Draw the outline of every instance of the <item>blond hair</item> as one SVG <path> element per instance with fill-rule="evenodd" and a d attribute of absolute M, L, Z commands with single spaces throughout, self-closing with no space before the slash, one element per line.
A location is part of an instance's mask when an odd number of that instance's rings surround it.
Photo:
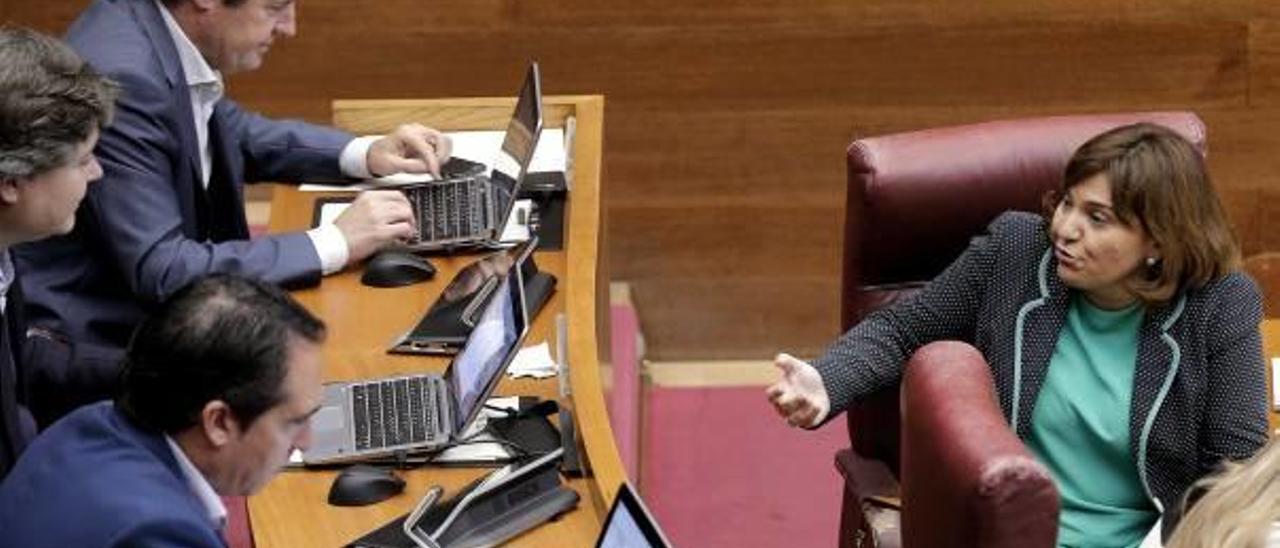
<path fill-rule="evenodd" d="M 1225 463 L 1223 471 L 1198 481 L 1187 493 L 1204 492 L 1182 519 L 1165 548 L 1262 548 L 1266 546 L 1267 537 L 1280 516 L 1280 445 L 1274 440 L 1251 458 L 1237 463 Z"/>

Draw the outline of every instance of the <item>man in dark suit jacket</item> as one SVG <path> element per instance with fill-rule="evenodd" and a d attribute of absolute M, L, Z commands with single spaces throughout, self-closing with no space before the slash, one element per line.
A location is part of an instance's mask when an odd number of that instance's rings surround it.
<path fill-rule="evenodd" d="M 79 225 L 70 235 L 18 249 L 14 256 L 29 274 L 23 281 L 34 323 L 75 340 L 123 348 L 147 310 L 193 280 L 211 272 L 236 273 L 290 287 L 318 284 L 322 274 L 332 273 L 414 233 L 412 208 L 401 192 L 365 192 L 334 223 L 309 231 L 250 238 L 243 206 L 244 181 L 343 181 L 404 171 L 435 172 L 449 153 L 449 139 L 438 132 L 418 125 L 405 125 L 387 137 L 354 138 L 344 132 L 294 121 L 274 121 L 245 110 L 223 95 L 223 75 L 257 69 L 274 38 L 295 34 L 295 8 L 292 0 L 95 0 L 71 27 L 66 39 L 93 66 L 122 85 L 117 121 L 104 134 L 95 152 L 105 169 L 104 184 L 90 191 L 78 213 Z M 79 404 L 109 396 L 118 376 L 115 366 L 96 370 L 43 369 L 32 375 L 36 418 L 44 425 Z"/>
<path fill-rule="evenodd" d="M 286 462 L 293 448 L 306 448 L 310 439 L 309 419 L 322 401 L 321 364 L 324 325 L 276 286 L 219 273 L 178 292 L 142 325 L 127 351 L 122 390 L 116 401 L 84 406 L 54 424 L 33 442 L 0 487 L 0 525 L 4 544 L 29 548 L 49 547 L 146 546 L 221 547 L 226 511 L 218 496 L 248 496 L 261 489 Z"/>
<path fill-rule="evenodd" d="M 100 128 L 111 119 L 114 87 L 58 40 L 24 29 L 0 28 L 0 478 L 4 477 L 36 432 L 36 426 L 27 408 L 26 377 L 34 361 L 77 360 L 84 365 L 94 354 L 84 345 L 74 348 L 38 329 L 30 330 L 24 318 L 24 298 L 8 250 L 13 245 L 67 232 L 76 221 L 75 212 L 89 182 L 100 177 L 103 172 L 91 153 Z"/>

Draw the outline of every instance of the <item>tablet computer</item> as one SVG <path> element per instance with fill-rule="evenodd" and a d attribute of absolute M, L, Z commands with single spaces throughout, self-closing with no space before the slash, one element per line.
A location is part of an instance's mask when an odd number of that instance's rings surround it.
<path fill-rule="evenodd" d="M 388 351 L 392 353 L 444 355 L 456 354 L 465 342 L 494 290 L 514 262 L 528 265 L 529 256 L 537 245 L 537 238 L 532 238 L 512 248 L 488 254 L 466 266 L 453 278 L 427 312 L 414 327 L 394 341 Z M 537 309 L 530 307 L 529 312 L 531 318 Z"/>

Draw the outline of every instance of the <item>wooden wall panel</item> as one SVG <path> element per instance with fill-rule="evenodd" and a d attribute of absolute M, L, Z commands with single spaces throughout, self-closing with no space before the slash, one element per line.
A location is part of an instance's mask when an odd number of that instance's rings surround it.
<path fill-rule="evenodd" d="M 383 39 L 361 46 L 326 52 L 306 34 L 277 46 L 264 70 L 231 81 L 234 90 L 250 97 L 269 97 L 273 105 L 299 102 L 323 105 L 325 96 L 356 98 L 383 95 L 483 95 L 511 92 L 525 58 L 537 58 L 543 63 L 546 87 L 549 93 L 604 92 L 619 108 L 740 109 L 766 110 L 840 107 L 1034 105 L 1044 110 L 1086 104 L 1140 104 L 1152 109 L 1174 105 L 1243 106 L 1246 97 L 1248 25 L 1225 23 L 1154 24 L 1123 28 L 1078 24 L 1046 26 L 880 29 L 787 26 L 761 29 L 711 28 L 695 33 L 680 27 L 624 29 L 511 29 L 440 32 Z M 524 45 L 477 51 L 468 38 L 487 43 Z M 330 38 L 353 44 L 360 39 L 344 32 Z M 366 57 L 398 59 L 397 63 L 368 63 Z M 1044 70 L 1047 59 L 1053 59 L 1053 70 Z"/>
<path fill-rule="evenodd" d="M 839 265 L 839 256 L 830 252 L 844 226 L 839 206 L 804 208 L 752 207 L 736 206 L 715 208 L 694 206 L 682 208 L 618 208 L 611 212 L 611 222 L 618 233 L 643 232 L 643 238 L 618 239 L 612 242 L 614 254 L 631 257 L 632 277 L 640 279 L 667 277 L 716 280 L 737 279 L 747 280 L 826 276 Z M 776 257 L 788 257 L 784 262 Z"/>
<path fill-rule="evenodd" d="M 694 3 L 665 0 L 380 0 L 372 2 L 300 0 L 299 36 L 278 41 L 263 70 L 230 79 L 231 94 L 246 105 L 272 115 L 328 121 L 331 99 L 510 95 L 529 57 L 541 60 L 546 92 L 606 94 L 605 155 L 609 262 L 614 279 L 632 281 L 652 357 L 662 359 L 761 358 L 783 349 L 810 355 L 836 334 L 844 192 L 844 148 L 855 137 L 1003 118 L 1110 111 L 1192 109 L 1209 123 L 1210 167 L 1247 253 L 1280 249 L 1280 226 L 1269 213 L 1280 207 L 1280 2 L 1257 0 L 1070 0 L 992 0 L 981 2 L 942 0 L 708 0 Z M 0 17 L 59 33 L 86 0 L 0 0 Z"/>
<path fill-rule="evenodd" d="M 812 355 L 838 334 L 839 312 L 835 306 L 840 290 L 838 281 L 828 275 L 820 278 L 785 278 L 742 280 L 735 278 L 714 279 L 669 277 L 649 280 L 632 286 L 635 298 L 645 303 L 641 321 L 650 357 L 655 350 L 662 353 L 655 358 L 665 360 L 681 360 L 694 357 L 701 359 L 733 359 L 747 356 L 753 359 L 767 360 L 780 350 L 803 356 Z"/>
<path fill-rule="evenodd" d="M 1280 106 L 1280 8 L 1276 8 L 1277 14 L 1274 18 L 1261 19 L 1252 23 L 1250 29 L 1250 48 L 1251 56 L 1249 105 L 1254 106 Z"/>
<path fill-rule="evenodd" d="M 40 31 L 56 35 L 61 35 L 69 24 L 80 11 L 90 3 L 86 0 L 52 0 L 48 1 L 32 0 L 0 0 L 0 21 L 10 24 L 14 24 L 33 28 Z"/>
<path fill-rule="evenodd" d="M 1121 3 L 1113 0 L 984 0 L 980 2 L 956 2 L 952 0 L 882 0 L 876 1 L 812 0 L 799 5 L 791 0 L 703 0 L 696 2 L 674 2 L 666 0 L 561 0 L 550 6 L 545 1 L 518 5 L 522 19 L 528 23 L 582 27 L 619 26 L 681 26 L 692 27 L 796 24 L 853 27 L 894 27 L 920 25 L 951 26 L 993 22 L 1005 24 L 1059 22 L 1135 22 L 1245 20 L 1263 2 L 1252 0 L 1227 0 L 1211 2 L 1196 0 L 1132 0 Z"/>

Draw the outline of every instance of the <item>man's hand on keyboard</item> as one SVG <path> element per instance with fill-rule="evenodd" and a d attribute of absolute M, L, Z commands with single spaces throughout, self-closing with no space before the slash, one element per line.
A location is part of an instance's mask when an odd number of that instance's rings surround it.
<path fill-rule="evenodd" d="M 412 208 L 402 192 L 392 190 L 365 191 L 333 221 L 342 233 L 348 245 L 348 264 L 361 261 L 390 244 L 409 240 L 418 234 Z"/>
<path fill-rule="evenodd" d="M 399 127 L 391 134 L 376 141 L 370 146 L 367 156 L 367 166 L 370 173 L 376 176 L 383 176 L 398 173 L 423 173 L 428 172 L 440 176 L 440 166 L 448 160 L 451 154 L 451 139 L 439 131 L 417 124 L 406 124 Z"/>

